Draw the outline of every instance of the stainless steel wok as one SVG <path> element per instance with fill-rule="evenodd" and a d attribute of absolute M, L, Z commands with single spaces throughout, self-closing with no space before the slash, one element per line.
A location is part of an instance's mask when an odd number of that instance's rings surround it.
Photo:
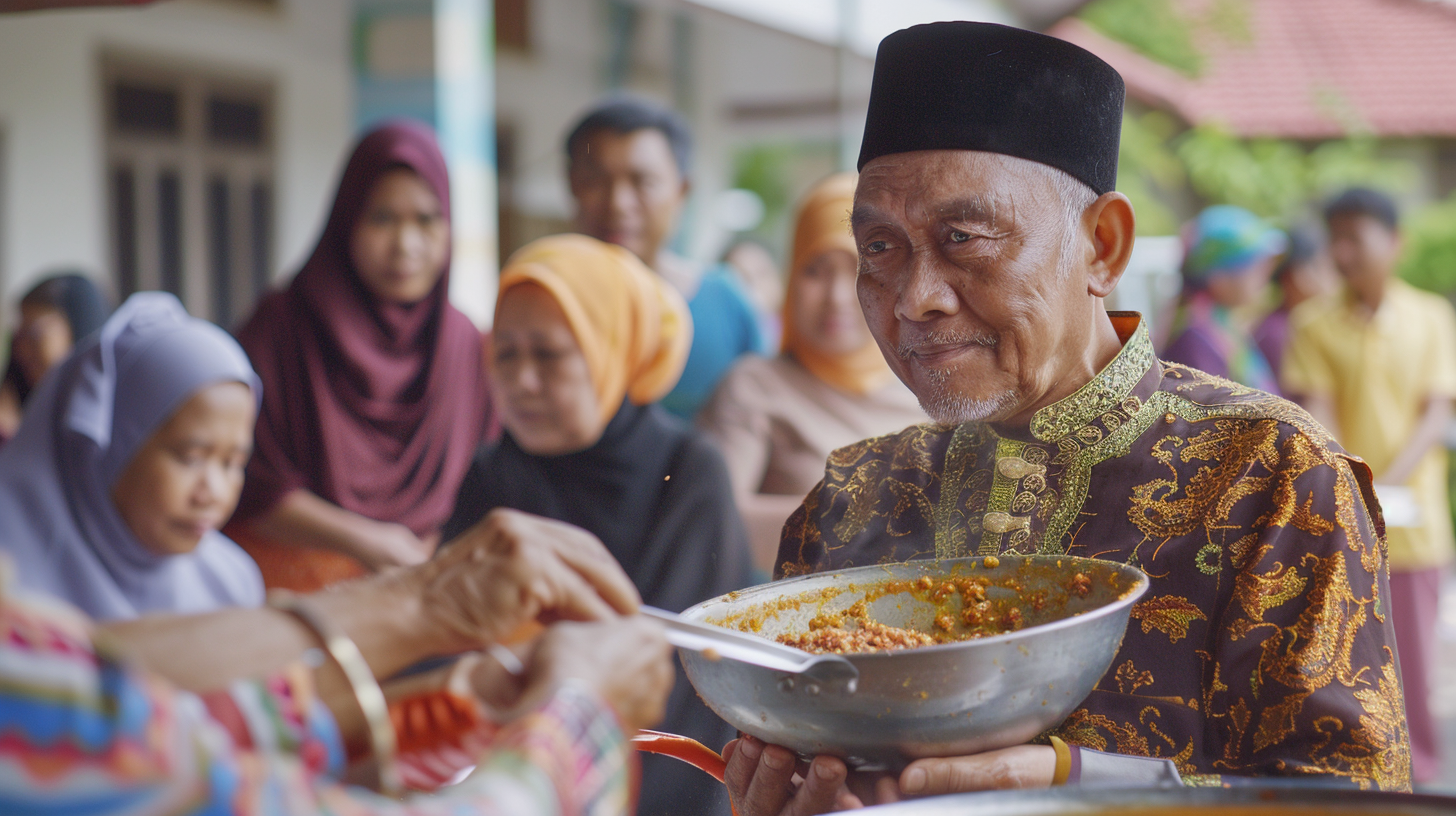
<path fill-rule="evenodd" d="M 1107 561 L 1063 556 L 1010 556 L 990 568 L 982 558 L 923 561 L 849 569 L 786 580 L 733 593 L 696 605 L 681 614 L 685 619 L 723 625 L 772 638 L 783 633 L 802 633 L 816 614 L 841 612 L 868 595 L 871 618 L 885 624 L 931 632 L 936 616 L 959 613 L 963 602 L 957 593 L 939 601 L 913 584 L 925 575 L 933 586 L 952 576 L 980 576 L 989 579 L 988 598 L 1022 597 L 1026 627 L 1009 634 L 902 651 L 845 655 L 858 671 L 858 678 L 812 678 L 754 666 L 708 652 L 679 650 L 688 678 L 707 705 L 738 730 L 807 755 L 830 754 L 845 757 L 854 767 L 896 769 L 915 757 L 960 755 L 1023 743 L 1063 720 L 1089 693 L 1109 667 L 1120 645 L 1133 603 L 1147 590 L 1148 578 L 1136 568 Z M 1092 580 L 1085 598 L 1067 590 L 1070 579 L 1079 572 Z M 1038 612 L 1029 602 L 1038 593 L 1045 605 Z"/>

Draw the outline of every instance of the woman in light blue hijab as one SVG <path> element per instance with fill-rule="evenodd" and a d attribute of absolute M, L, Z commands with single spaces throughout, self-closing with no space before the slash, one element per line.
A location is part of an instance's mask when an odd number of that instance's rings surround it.
<path fill-rule="evenodd" d="M 224 607 L 259 605 L 264 598 L 259 569 L 243 551 L 218 531 L 237 503 L 262 388 L 244 352 L 230 336 L 212 324 L 189 316 L 175 296 L 148 292 L 135 295 L 41 381 L 16 437 L 0 452 L 0 548 L 15 562 L 22 587 L 64 598 L 98 620 L 124 619 L 151 613 L 196 613 Z"/>

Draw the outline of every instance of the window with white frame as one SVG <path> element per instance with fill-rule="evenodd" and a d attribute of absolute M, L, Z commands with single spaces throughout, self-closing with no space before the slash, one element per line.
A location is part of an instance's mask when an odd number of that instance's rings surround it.
<path fill-rule="evenodd" d="M 273 94 L 271 83 L 195 66 L 168 66 L 131 59 L 106 59 L 103 70 L 112 266 L 116 289 L 122 298 L 138 290 L 159 289 L 176 293 L 193 313 L 229 328 L 247 316 L 257 298 L 267 289 L 271 267 L 274 205 Z"/>

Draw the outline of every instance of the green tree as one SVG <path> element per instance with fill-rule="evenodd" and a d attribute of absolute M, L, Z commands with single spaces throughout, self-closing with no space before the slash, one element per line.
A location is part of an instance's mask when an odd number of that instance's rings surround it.
<path fill-rule="evenodd" d="M 1179 126 L 1172 116 L 1160 111 L 1153 111 L 1140 116 L 1129 113 L 1123 118 L 1117 186 L 1132 201 L 1137 217 L 1137 234 L 1152 236 L 1173 234 L 1180 224 L 1176 213 L 1166 200 L 1170 193 L 1186 184 L 1186 175 L 1182 163 L 1170 147 L 1170 143 L 1179 130 Z"/>
<path fill-rule="evenodd" d="M 1402 278 L 1418 287 L 1449 296 L 1456 291 L 1456 192 L 1445 201 L 1412 213 L 1405 221 L 1403 232 L 1405 247 L 1399 272 Z"/>

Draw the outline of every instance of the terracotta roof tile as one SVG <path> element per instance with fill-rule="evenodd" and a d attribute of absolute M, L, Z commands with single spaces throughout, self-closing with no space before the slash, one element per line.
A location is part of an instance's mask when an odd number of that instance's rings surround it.
<path fill-rule="evenodd" d="M 1340 136 L 1353 126 L 1365 127 L 1382 136 L 1456 136 L 1456 7 L 1437 0 L 1249 0 L 1251 41 L 1238 43 L 1203 32 L 1196 36 L 1206 61 L 1201 75 L 1193 79 L 1146 58 L 1074 19 L 1062 22 L 1049 32 L 1090 49 L 1118 69 L 1127 81 L 1129 96 L 1177 113 L 1193 124 L 1219 122 L 1241 135 L 1318 139 Z M 1193 10 L 1199 0 L 1173 0 L 1180 6 Z"/>

